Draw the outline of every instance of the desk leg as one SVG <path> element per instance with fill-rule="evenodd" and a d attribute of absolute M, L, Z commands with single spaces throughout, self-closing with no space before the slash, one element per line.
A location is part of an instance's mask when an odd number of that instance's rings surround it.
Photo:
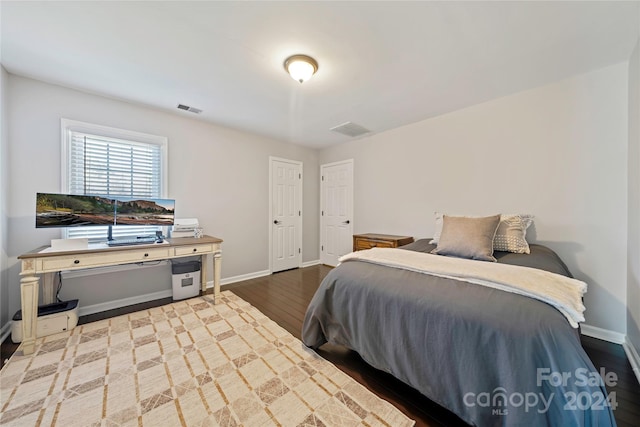
<path fill-rule="evenodd" d="M 214 260 L 213 263 L 214 289 L 214 303 L 217 304 L 220 302 L 220 288 L 221 266 L 221 254 L 222 253 L 218 252 L 213 255 Z"/>
<path fill-rule="evenodd" d="M 21 279 L 21 298 L 22 320 L 22 350 L 25 355 L 33 353 L 35 349 L 35 343 L 37 327 L 37 317 L 39 284 L 39 280 L 37 276 L 26 276 Z"/>
<path fill-rule="evenodd" d="M 207 268 L 208 260 L 210 255 L 209 254 L 205 254 L 200 257 L 201 267 L 200 275 L 201 277 L 201 293 L 203 296 L 206 292 L 207 288 Z"/>

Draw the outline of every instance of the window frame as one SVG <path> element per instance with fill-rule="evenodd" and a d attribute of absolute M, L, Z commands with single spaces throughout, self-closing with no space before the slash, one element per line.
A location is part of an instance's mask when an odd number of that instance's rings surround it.
<path fill-rule="evenodd" d="M 61 187 L 63 193 L 70 193 L 69 164 L 69 159 L 72 139 L 71 136 L 72 132 L 81 132 L 101 137 L 118 139 L 135 143 L 156 145 L 160 147 L 160 194 L 157 198 L 167 198 L 168 190 L 168 137 L 100 125 L 63 118 L 61 118 Z M 68 228 L 64 228 L 62 232 L 63 238 L 69 238 Z"/>

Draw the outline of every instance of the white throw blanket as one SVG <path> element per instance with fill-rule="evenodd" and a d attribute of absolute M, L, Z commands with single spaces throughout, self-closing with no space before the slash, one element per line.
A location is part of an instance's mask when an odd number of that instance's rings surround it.
<path fill-rule="evenodd" d="M 408 270 L 441 277 L 450 278 L 489 287 L 530 297 L 548 303 L 560 311 L 574 328 L 578 328 L 578 323 L 585 320 L 583 314 L 585 308 L 582 302 L 582 297 L 587 290 L 587 283 L 557 274 L 534 268 L 442 256 L 400 249 L 382 248 L 373 248 L 369 250 L 353 252 L 340 258 L 340 262 L 355 260 Z"/>

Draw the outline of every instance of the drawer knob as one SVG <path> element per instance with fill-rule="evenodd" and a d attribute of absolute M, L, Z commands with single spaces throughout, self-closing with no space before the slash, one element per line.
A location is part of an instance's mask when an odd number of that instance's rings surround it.
<path fill-rule="evenodd" d="M 80 260 L 76 259 L 75 261 L 74 259 L 74 264 L 79 264 L 80 262 Z"/>
<path fill-rule="evenodd" d="M 197 248 L 193 248 L 193 252 L 197 252 Z"/>
<path fill-rule="evenodd" d="M 150 254 L 146 253 L 145 252 L 144 257 L 148 257 L 149 255 Z"/>

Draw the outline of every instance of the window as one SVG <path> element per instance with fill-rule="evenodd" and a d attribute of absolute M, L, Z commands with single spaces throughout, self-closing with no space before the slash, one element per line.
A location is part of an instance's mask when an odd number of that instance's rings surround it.
<path fill-rule="evenodd" d="M 166 165 L 167 145 L 168 138 L 63 119 L 61 123 L 62 135 L 62 187 L 64 193 L 153 198 L 162 198 L 166 196 L 167 169 Z M 93 241 L 106 240 L 109 227 L 92 227 L 65 228 L 65 238 L 86 237 Z M 113 226 L 113 238 L 132 237 L 153 234 L 162 228 L 155 226 Z"/>

